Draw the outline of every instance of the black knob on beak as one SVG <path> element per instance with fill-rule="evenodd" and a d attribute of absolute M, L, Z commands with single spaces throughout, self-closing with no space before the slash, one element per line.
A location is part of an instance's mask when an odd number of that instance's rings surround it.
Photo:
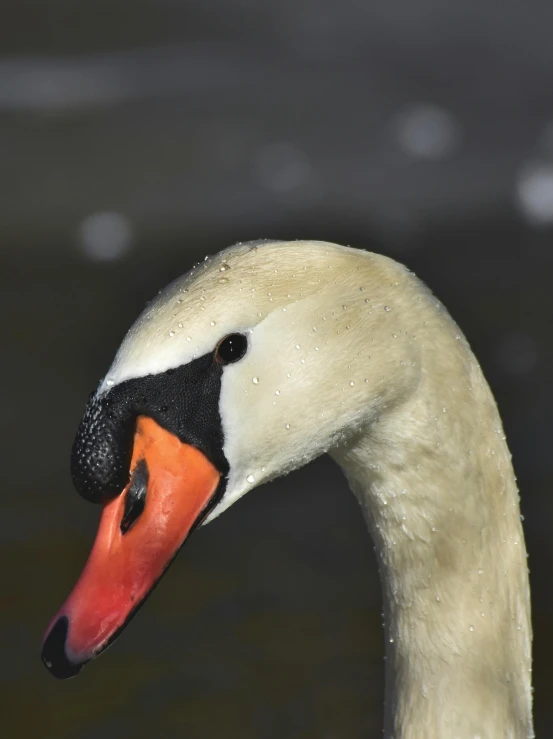
<path fill-rule="evenodd" d="M 72 450 L 70 464 L 74 486 L 81 496 L 92 502 L 99 503 L 118 496 L 128 483 L 135 423 L 134 409 L 126 397 L 121 397 L 116 388 L 101 396 L 92 395 L 78 429 Z"/>

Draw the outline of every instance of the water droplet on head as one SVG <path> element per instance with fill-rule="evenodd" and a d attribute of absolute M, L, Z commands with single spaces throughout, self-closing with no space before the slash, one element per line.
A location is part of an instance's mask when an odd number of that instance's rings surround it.
<path fill-rule="evenodd" d="M 258 384 L 259 382 L 259 378 L 256 376 L 255 375 L 252 379 L 253 384 Z"/>
<path fill-rule="evenodd" d="M 348 306 L 345 304 L 343 306 L 342 304 L 342 309 L 345 310 L 346 310 Z"/>
<path fill-rule="evenodd" d="M 210 326 L 214 327 L 216 325 L 214 321 L 211 321 L 210 324 Z"/>
<path fill-rule="evenodd" d="M 352 386 L 354 386 L 355 382 L 354 384 L 354 381 L 350 381 L 349 385 Z"/>
<path fill-rule="evenodd" d="M 255 480 L 254 476 L 251 473 L 249 476 L 248 474 L 247 481 L 249 483 L 253 483 Z"/>
<path fill-rule="evenodd" d="M 288 429 L 290 429 L 290 425 L 288 422 L 286 425 L 285 423 L 285 428 Z"/>
<path fill-rule="evenodd" d="M 278 390 L 276 390 L 275 393 L 275 395 L 279 396 L 280 395 L 280 391 Z"/>
<path fill-rule="evenodd" d="M 384 305 L 384 309 L 387 313 L 388 312 L 390 311 L 390 307 L 386 305 L 385 307 Z"/>
<path fill-rule="evenodd" d="M 189 336 L 187 336 L 186 339 L 187 341 L 191 341 L 191 337 Z"/>
<path fill-rule="evenodd" d="M 469 631 L 473 632 L 474 630 L 474 626 L 472 625 L 469 626 Z"/>
<path fill-rule="evenodd" d="M 300 348 L 301 348 L 299 344 L 296 344 L 295 347 L 298 351 Z"/>
<path fill-rule="evenodd" d="M 106 385 L 111 387 L 112 386 L 116 383 L 115 382 L 113 379 L 107 379 L 106 381 Z"/>
<path fill-rule="evenodd" d="M 220 272 L 224 272 L 228 270 L 230 270 L 230 266 L 226 263 L 223 263 L 220 268 L 219 270 Z"/>
<path fill-rule="evenodd" d="M 170 337 L 173 337 L 175 335 L 175 331 L 170 331 L 169 334 Z"/>
<path fill-rule="evenodd" d="M 224 277 L 223 277 L 218 280 L 218 282 L 221 284 L 223 284 L 228 282 L 228 278 Z"/>

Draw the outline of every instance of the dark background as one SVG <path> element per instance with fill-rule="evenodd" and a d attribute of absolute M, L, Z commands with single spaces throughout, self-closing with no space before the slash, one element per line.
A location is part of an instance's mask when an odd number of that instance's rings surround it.
<path fill-rule="evenodd" d="M 434 0 L 320 1 L 198 0 L 3 0 L 0 27 L 0 300 L 2 351 L 2 436 L 0 736 L 66 739 L 181 737 L 356 739 L 381 735 L 383 693 L 383 653 L 379 585 L 370 539 L 340 472 L 327 458 L 256 492 L 193 537 L 145 608 L 110 652 L 69 683 L 54 682 L 38 661 L 41 633 L 75 581 L 91 545 L 99 511 L 74 494 L 68 471 L 68 450 L 88 394 L 106 370 L 125 331 L 147 299 L 196 260 L 234 242 L 262 237 L 325 239 L 380 251 L 408 264 L 444 301 L 467 335 L 498 398 L 519 478 L 532 577 L 535 638 L 535 716 L 538 737 L 552 736 L 553 436 L 552 432 L 553 118 L 553 6 L 549 0 L 438 2 Z"/>

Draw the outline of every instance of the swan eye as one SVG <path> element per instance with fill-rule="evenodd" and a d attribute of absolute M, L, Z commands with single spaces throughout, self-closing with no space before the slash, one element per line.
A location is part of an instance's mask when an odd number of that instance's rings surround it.
<path fill-rule="evenodd" d="M 223 364 L 227 364 L 236 362 L 244 356 L 247 350 L 247 338 L 243 334 L 235 333 L 227 336 L 221 340 L 217 347 L 215 352 L 216 360 Z"/>

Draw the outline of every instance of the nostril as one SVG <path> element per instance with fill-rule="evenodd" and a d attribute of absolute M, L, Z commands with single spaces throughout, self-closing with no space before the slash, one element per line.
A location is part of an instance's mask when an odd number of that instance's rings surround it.
<path fill-rule="evenodd" d="M 41 657 L 43 662 L 49 671 L 58 679 L 66 679 L 75 676 L 83 667 L 84 663 L 77 665 L 69 661 L 65 648 L 69 626 L 69 622 L 67 616 L 61 616 L 56 622 L 49 632 L 43 644 Z"/>
<path fill-rule="evenodd" d="M 120 526 L 121 533 L 126 534 L 134 524 L 144 510 L 149 477 L 149 473 L 146 461 L 143 458 L 136 466 L 132 474 L 131 481 L 126 497 L 124 511 Z"/>

